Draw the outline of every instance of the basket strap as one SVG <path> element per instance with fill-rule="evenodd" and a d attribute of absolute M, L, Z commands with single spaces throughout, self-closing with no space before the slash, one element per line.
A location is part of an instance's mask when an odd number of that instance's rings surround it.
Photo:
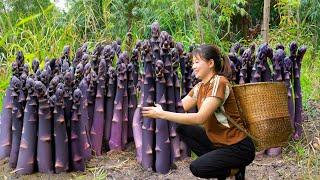
<path fill-rule="evenodd" d="M 227 117 L 228 120 L 235 126 L 240 130 L 242 131 L 249 137 L 254 141 L 257 142 L 258 140 L 253 136 L 245 129 L 242 127 L 232 118 L 221 108 L 220 109 L 222 114 Z"/>

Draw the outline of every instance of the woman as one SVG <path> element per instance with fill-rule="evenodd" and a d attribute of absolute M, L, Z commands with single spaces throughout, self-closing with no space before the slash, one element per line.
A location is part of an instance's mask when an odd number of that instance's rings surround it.
<path fill-rule="evenodd" d="M 159 104 L 154 107 L 143 107 L 142 114 L 145 117 L 164 119 L 181 124 L 177 127 L 177 131 L 180 136 L 198 157 L 198 158 L 191 163 L 190 170 L 195 176 L 203 178 L 211 178 L 226 179 L 226 177 L 236 175 L 236 179 L 244 179 L 245 167 L 253 161 L 255 156 L 255 148 L 251 139 L 243 132 L 230 123 L 222 111 L 226 113 L 240 125 L 243 126 L 236 104 L 236 101 L 230 84 L 227 78 L 230 77 L 231 70 L 228 57 L 222 58 L 219 48 L 213 45 L 202 45 L 193 51 L 193 70 L 197 78 L 201 80 L 182 100 L 183 107 L 186 112 L 197 105 L 198 113 L 177 113 L 164 111 Z"/>

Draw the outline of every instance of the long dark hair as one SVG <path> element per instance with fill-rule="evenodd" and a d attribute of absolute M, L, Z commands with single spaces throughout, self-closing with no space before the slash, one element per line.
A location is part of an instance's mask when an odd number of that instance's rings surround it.
<path fill-rule="evenodd" d="M 202 58 L 202 59 L 206 61 L 210 61 L 212 58 L 214 62 L 214 68 L 215 72 L 219 74 L 224 76 L 230 80 L 232 76 L 232 71 L 230 65 L 230 61 L 228 57 L 229 56 L 223 55 L 225 56 L 222 55 L 219 48 L 215 45 L 200 45 L 199 47 L 194 49 L 192 53 L 193 53 L 193 56 L 198 56 Z"/>

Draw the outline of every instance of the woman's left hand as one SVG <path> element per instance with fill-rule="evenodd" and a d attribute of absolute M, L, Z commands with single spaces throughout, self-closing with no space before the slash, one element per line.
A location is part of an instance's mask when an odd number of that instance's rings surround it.
<path fill-rule="evenodd" d="M 155 103 L 155 107 L 142 107 L 142 115 L 143 117 L 154 118 L 160 118 L 162 114 L 164 111 L 161 106 L 162 105 L 156 104 Z"/>

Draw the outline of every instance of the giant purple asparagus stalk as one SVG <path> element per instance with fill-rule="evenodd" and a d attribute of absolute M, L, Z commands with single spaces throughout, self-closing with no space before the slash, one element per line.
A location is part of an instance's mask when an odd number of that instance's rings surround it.
<path fill-rule="evenodd" d="M 112 65 L 112 61 L 114 60 L 115 52 L 110 45 L 106 45 L 103 50 L 102 55 L 102 59 L 103 57 L 106 61 L 107 67 L 113 66 Z"/>
<path fill-rule="evenodd" d="M 76 52 L 75 51 L 75 56 L 73 60 L 72 61 L 72 67 L 77 67 L 77 66 L 81 61 L 82 56 L 83 52 L 82 53 L 81 48 L 78 48 Z"/>
<path fill-rule="evenodd" d="M 9 157 L 11 149 L 11 144 L 12 138 L 11 140 L 12 126 L 12 108 L 13 108 L 11 92 L 12 86 L 10 81 L 10 86 L 7 88 L 6 93 L 4 97 L 3 105 L 0 122 L 0 159 L 2 159 L 6 157 Z"/>
<path fill-rule="evenodd" d="M 104 100 L 105 95 L 105 91 L 106 69 L 106 63 L 104 59 L 101 59 L 99 64 L 98 73 L 98 80 L 96 97 L 95 104 L 95 112 L 93 116 L 93 122 L 90 133 L 90 136 L 93 150 L 96 155 L 99 156 L 101 155 L 102 148 L 103 134 L 105 122 L 104 115 L 104 104 L 105 98 Z"/>
<path fill-rule="evenodd" d="M 132 77 L 134 86 L 137 87 L 138 82 L 139 66 L 139 53 L 138 49 L 133 49 L 132 53 L 132 57 L 131 57 L 130 61 L 133 65 Z"/>
<path fill-rule="evenodd" d="M 50 80 L 50 76 L 49 71 L 45 70 L 41 71 L 40 77 L 40 81 L 47 87 L 49 86 Z"/>
<path fill-rule="evenodd" d="M 66 123 L 68 130 L 69 132 L 70 130 L 70 122 L 72 114 L 71 112 L 72 106 L 72 102 L 73 102 L 72 98 L 73 94 L 73 88 L 74 76 L 72 72 L 66 72 L 64 75 L 64 86 L 65 84 L 64 91 L 64 96 L 63 94 L 64 101 L 65 117 Z"/>
<path fill-rule="evenodd" d="M 82 96 L 81 90 L 77 88 L 74 92 L 73 95 L 72 117 L 71 122 L 71 162 L 73 170 L 78 171 L 84 171 L 85 169 L 85 156 L 86 156 L 85 152 L 86 150 L 83 142 L 84 142 L 87 137 L 83 135 L 83 131 L 84 133 L 85 131 L 84 127 L 81 121 L 81 112 L 80 103 Z"/>
<path fill-rule="evenodd" d="M 241 56 L 242 62 L 242 67 L 240 71 L 240 77 L 239 84 L 249 83 L 251 78 L 251 72 L 253 64 L 253 56 L 255 48 L 255 47 L 253 44 L 251 47 L 245 50 Z"/>
<path fill-rule="evenodd" d="M 135 145 L 136 151 L 136 158 L 137 160 L 141 165 L 142 161 L 142 145 L 143 141 L 142 136 L 142 124 L 141 109 L 143 97 L 144 96 L 143 89 L 143 85 L 141 90 L 142 91 L 137 108 L 135 110 L 134 114 L 132 128 L 133 126 L 133 133 Z M 144 78 L 142 78 L 140 83 L 142 83 L 143 84 Z M 142 77 L 144 77 L 143 75 Z"/>
<path fill-rule="evenodd" d="M 83 150 L 83 158 L 86 159 L 90 159 L 91 157 L 92 152 L 90 142 L 90 131 L 89 127 L 88 104 L 88 96 L 89 94 L 88 89 L 90 81 L 90 75 L 88 72 L 82 80 L 79 85 L 79 89 L 81 90 L 81 94 L 82 96 L 80 102 L 79 113 L 81 113 L 80 116 L 80 122 L 82 127 L 81 136 L 80 138 Z M 78 113 L 76 109 L 75 111 L 73 108 L 73 117 L 76 118 L 74 114 L 77 113 Z M 75 104 L 75 99 L 74 102 Z"/>
<path fill-rule="evenodd" d="M 36 59 L 35 58 L 32 62 L 32 67 L 31 67 L 33 72 L 32 76 L 33 76 L 35 80 L 40 80 L 40 76 L 41 72 L 39 68 L 39 66 L 40 62 Z"/>
<path fill-rule="evenodd" d="M 73 100 L 72 99 L 73 95 L 74 75 L 71 71 L 68 71 L 69 67 L 65 67 L 67 68 L 64 73 L 64 90 L 63 99 L 65 123 L 67 132 L 68 140 L 70 142 L 71 140 L 71 124 L 72 110 L 72 106 Z M 71 150 L 70 152 L 71 147 L 71 143 L 70 143 L 68 143 L 69 154 L 69 158 L 71 162 Z M 68 63 L 65 59 L 64 62 L 65 64 Z"/>
<path fill-rule="evenodd" d="M 152 22 L 151 29 L 151 34 L 150 43 L 152 51 L 152 57 L 154 60 L 154 62 L 160 59 L 160 38 L 159 40 L 160 32 L 160 26 L 158 22 L 154 22 L 153 24 Z"/>
<path fill-rule="evenodd" d="M 285 47 L 281 44 L 277 44 L 276 46 L 276 50 L 280 49 L 285 50 Z"/>
<path fill-rule="evenodd" d="M 162 31 L 160 36 L 161 42 L 160 47 L 161 45 L 161 58 L 164 63 L 165 70 L 164 75 L 165 73 L 166 87 L 166 96 L 167 110 L 171 112 L 176 112 L 175 105 L 175 96 L 174 91 L 173 76 L 172 59 L 172 55 L 170 51 L 170 44 L 169 35 L 166 31 Z M 172 122 L 169 122 L 169 126 L 171 145 L 171 158 L 172 162 L 173 162 L 179 159 L 181 155 L 180 154 L 180 139 L 177 134 L 176 131 L 176 123 Z"/>
<path fill-rule="evenodd" d="M 230 53 L 234 54 L 238 54 L 239 51 L 241 47 L 241 44 L 240 43 L 237 43 L 233 44 L 233 45 L 230 49 Z"/>
<path fill-rule="evenodd" d="M 274 81 L 281 81 L 283 80 L 282 75 L 283 63 L 285 56 L 285 52 L 281 49 L 277 49 L 273 57 L 273 61 L 274 75 Z"/>
<path fill-rule="evenodd" d="M 292 86 L 290 77 L 291 75 L 292 64 L 293 64 L 289 57 L 285 57 L 284 62 L 284 66 L 285 80 L 285 84 L 288 91 L 288 106 L 290 118 L 292 125 L 293 128 L 294 126 L 294 122 L 295 110 L 292 91 Z"/>
<path fill-rule="evenodd" d="M 155 166 L 156 172 L 158 172 L 164 174 L 168 173 L 170 169 L 171 165 L 171 159 L 170 152 L 171 150 L 169 134 L 168 124 L 167 120 L 161 119 L 156 119 L 156 129 L 155 133 L 156 137 L 156 144 L 155 149 L 156 155 Z M 166 83 L 164 75 L 164 71 L 165 71 L 163 62 L 159 59 L 156 63 L 155 74 L 156 72 L 156 88 L 157 92 L 156 99 L 156 103 L 162 106 L 163 109 L 166 110 Z"/>
<path fill-rule="evenodd" d="M 116 73 L 114 68 L 110 66 L 108 70 L 108 73 L 109 77 L 107 87 L 108 85 L 108 90 L 106 95 L 105 106 L 106 107 L 105 112 L 105 121 L 104 134 L 105 142 L 106 142 L 108 147 L 105 149 L 110 149 L 109 146 L 109 142 L 111 134 L 112 118 L 113 118 L 114 110 L 114 102 L 116 93 L 117 83 L 117 78 Z"/>
<path fill-rule="evenodd" d="M 70 46 L 69 45 L 65 45 L 63 49 L 63 50 L 61 58 L 63 61 L 68 62 L 69 66 L 70 64 L 69 65 L 70 61 Z"/>
<path fill-rule="evenodd" d="M 186 74 L 186 59 L 188 58 L 186 54 L 186 53 L 182 52 L 184 51 L 183 46 L 183 44 L 181 43 L 177 43 L 176 46 L 177 51 L 178 55 L 178 61 L 180 62 L 178 62 L 180 66 L 181 80 L 181 92 L 182 90 L 181 96 L 183 97 L 187 94 L 186 89 L 184 86 L 186 82 L 185 76 Z"/>
<path fill-rule="evenodd" d="M 262 81 L 267 82 L 273 81 L 272 72 L 269 65 L 268 60 L 272 61 L 273 55 L 273 50 L 269 45 L 265 53 L 266 57 L 264 62 L 263 60 L 262 78 Z"/>
<path fill-rule="evenodd" d="M 52 130 L 52 121 L 51 117 L 52 117 L 49 105 L 47 92 L 46 89 L 45 85 L 40 81 L 35 81 L 35 94 L 37 94 L 39 104 L 38 111 L 39 116 L 38 131 L 37 153 L 37 160 L 38 168 L 39 172 L 48 173 L 52 173 L 53 171 L 52 149 L 52 136 L 51 138 Z"/>
<path fill-rule="evenodd" d="M 117 89 L 114 104 L 114 111 L 113 115 L 112 122 L 111 134 L 109 142 L 109 146 L 111 150 L 122 150 L 122 128 L 123 114 L 124 116 L 123 110 L 124 112 L 123 105 L 123 100 L 125 92 L 124 85 L 124 80 L 125 82 L 124 76 L 126 72 L 126 65 L 123 63 L 119 63 L 116 70 L 117 72 Z"/>
<path fill-rule="evenodd" d="M 125 147 L 126 143 L 127 145 L 128 137 L 129 122 L 128 113 L 129 98 L 128 95 L 128 83 L 127 70 L 127 66 L 129 62 L 129 58 L 126 51 L 122 52 L 124 53 L 120 53 L 118 61 L 118 63 L 122 63 L 126 65 L 126 71 L 124 74 L 124 79 L 123 83 L 124 89 L 123 106 L 123 113 L 122 130 L 122 135 L 121 133 L 122 139 L 122 147 Z"/>
<path fill-rule="evenodd" d="M 242 66 L 241 56 L 240 58 L 239 53 L 239 51 L 241 47 L 241 44 L 239 43 L 235 43 L 230 49 L 230 54 L 229 52 L 228 56 L 231 62 L 230 64 L 231 66 L 232 71 L 233 69 L 233 74 L 232 81 L 236 83 L 234 84 L 239 84 L 240 78 L 240 70 Z"/>
<path fill-rule="evenodd" d="M 136 151 L 136 158 L 139 163 L 142 163 L 142 130 L 141 113 L 141 104 L 139 104 L 135 110 L 133 118 L 133 123 L 132 125 L 133 129 L 133 133 L 135 145 Z"/>
<path fill-rule="evenodd" d="M 84 73 L 84 66 L 81 61 L 76 67 L 74 75 L 74 85 L 77 86 L 78 86 L 82 79 L 83 79 Z"/>
<path fill-rule="evenodd" d="M 237 64 L 239 61 L 238 57 L 237 59 L 237 54 L 234 54 L 230 53 L 229 52 L 228 57 L 230 60 L 230 64 L 232 72 L 232 76 L 231 80 L 235 83 L 238 84 L 239 80 L 239 69 L 237 65 Z"/>
<path fill-rule="evenodd" d="M 3 104 L 3 109 L 1 114 L 0 125 L 1 125 L 0 130 L 0 159 L 7 157 L 9 157 L 11 152 L 12 136 L 12 122 L 13 102 L 13 98 L 12 94 L 13 92 L 12 79 L 11 77 L 9 89 L 7 88 Z M 18 64 L 16 61 L 12 63 L 12 73 L 13 77 L 18 77 L 19 75 L 19 69 Z"/>
<path fill-rule="evenodd" d="M 298 50 L 297 55 L 293 64 L 294 64 L 294 82 L 295 102 L 295 125 L 294 123 L 295 130 L 294 139 L 296 140 L 300 138 L 302 133 L 302 121 L 303 123 L 302 114 L 302 101 L 301 86 L 300 79 L 301 63 L 307 48 L 306 46 L 301 46 Z"/>
<path fill-rule="evenodd" d="M 296 62 L 297 54 L 298 45 L 297 44 L 294 40 L 293 42 L 291 42 L 289 46 L 290 54 L 289 59 L 291 60 L 292 66 L 290 72 L 291 72 L 290 77 L 291 80 L 293 85 L 294 97 L 295 95 L 294 101 L 295 105 L 294 109 L 294 131 L 293 138 L 294 140 L 298 140 L 300 136 L 298 133 L 298 126 L 296 122 L 297 117 L 295 117 L 297 113 L 295 112 L 297 109 L 296 110 L 297 104 L 296 97 L 297 97 L 296 93 L 295 80 L 296 75 L 299 75 L 297 74 L 298 68 L 298 66 Z M 302 134 L 302 130 L 301 128 L 301 132 Z"/>
<path fill-rule="evenodd" d="M 68 62 L 65 58 L 63 61 L 62 59 L 62 64 L 60 72 L 60 74 L 64 75 L 68 72 L 73 72 L 71 71 L 70 71 L 70 67 Z M 72 67 L 71 68 L 72 70 Z"/>
<path fill-rule="evenodd" d="M 87 54 L 87 48 L 88 50 L 87 45 L 88 47 L 87 43 L 84 43 L 81 47 L 77 49 L 75 56 L 72 63 L 73 65 L 73 67 L 77 67 L 77 66 L 81 61 L 82 58 L 84 54 Z"/>
<path fill-rule="evenodd" d="M 17 173 L 22 174 L 29 174 L 34 172 L 35 165 L 36 159 L 37 136 L 38 114 L 38 105 L 36 96 L 34 92 L 34 86 L 35 82 L 32 78 L 28 78 L 26 82 L 26 88 L 28 91 L 27 102 L 24 113 L 23 120 L 23 127 L 21 140 L 19 153 L 16 170 L 17 170 Z"/>
<path fill-rule="evenodd" d="M 186 69 L 185 77 L 186 81 L 184 86 L 186 90 L 186 93 L 189 93 L 192 88 L 193 88 L 191 80 L 191 76 L 193 71 L 192 66 L 192 52 L 194 48 L 195 47 L 191 46 L 189 48 L 189 52 L 187 54 L 187 58 L 185 59 Z"/>
<path fill-rule="evenodd" d="M 263 82 L 267 81 L 271 81 L 271 71 L 269 67 L 267 62 L 267 58 L 270 53 L 272 54 L 272 49 L 266 44 L 268 43 L 263 43 L 265 44 L 260 45 L 258 51 L 255 63 L 252 70 L 251 81 L 252 82 L 259 82 L 263 81 Z"/>
<path fill-rule="evenodd" d="M 296 42 L 294 41 L 290 43 L 289 48 L 290 52 L 290 56 L 289 57 L 293 64 L 292 68 L 291 72 L 292 70 L 291 78 L 293 82 L 294 80 L 294 78 L 298 70 L 298 67 L 296 61 L 298 46 Z"/>
<path fill-rule="evenodd" d="M 12 75 L 18 77 L 19 77 L 19 69 L 18 64 L 15 60 L 12 64 Z"/>
<path fill-rule="evenodd" d="M 36 73 L 39 68 L 39 66 L 40 62 L 36 59 L 35 58 L 32 62 L 32 69 L 33 73 Z"/>
<path fill-rule="evenodd" d="M 9 164 L 11 168 L 15 168 L 17 164 L 18 157 L 21 138 L 22 133 L 23 121 L 23 107 L 21 103 L 19 102 L 19 98 L 23 92 L 22 92 L 21 88 L 22 85 L 20 80 L 15 76 L 13 76 L 11 81 L 12 85 L 11 94 L 13 102 L 12 117 L 12 137 L 11 150 L 10 155 Z"/>
<path fill-rule="evenodd" d="M 189 47 L 189 53 L 188 51 L 187 56 L 188 58 L 186 60 L 186 82 L 184 86 L 185 88 L 187 93 L 189 93 L 194 85 L 193 82 L 196 82 L 193 80 L 195 76 L 192 68 L 192 51 L 194 47 L 192 46 Z M 194 113 L 198 112 L 197 107 L 195 107 L 191 108 L 188 112 L 189 113 Z"/>
<path fill-rule="evenodd" d="M 89 135 L 90 130 L 89 127 L 89 123 L 88 106 L 88 102 L 89 90 L 88 92 L 90 82 L 91 80 L 91 64 L 89 63 L 88 62 L 85 66 L 85 68 L 84 73 L 85 71 L 84 77 L 81 81 L 78 87 L 80 88 L 82 94 L 81 103 L 80 108 L 81 106 L 81 122 L 84 126 L 86 131 Z"/>
<path fill-rule="evenodd" d="M 89 88 L 87 89 L 88 93 L 87 101 L 88 103 L 88 118 L 89 116 L 88 123 L 88 127 L 91 131 L 93 121 L 94 111 L 96 95 L 97 85 L 97 81 L 98 77 L 96 72 L 95 71 L 91 71 L 90 74 L 90 79 Z"/>
<path fill-rule="evenodd" d="M 179 79 L 177 73 L 179 65 L 179 57 L 174 56 L 174 58 L 172 58 L 173 76 L 174 91 L 175 101 L 174 100 L 175 108 L 177 113 L 184 113 L 183 105 L 182 105 L 180 92 L 181 90 L 180 80 Z M 190 155 L 190 151 L 185 142 L 180 139 L 180 149 L 181 159 L 183 159 Z M 179 49 L 176 53 L 176 51 L 174 48 L 172 51 L 172 54 L 175 54 L 179 53 Z"/>
<path fill-rule="evenodd" d="M 155 80 L 153 74 L 154 70 L 153 65 L 153 61 L 151 55 L 151 49 L 150 44 L 148 40 L 144 41 L 143 46 L 142 59 L 144 63 L 144 71 L 145 73 L 143 85 L 143 106 L 145 107 L 152 106 L 154 105 L 155 95 Z M 153 155 L 154 155 L 153 149 L 154 143 L 153 138 L 154 140 L 154 119 L 145 117 L 143 118 L 142 133 L 142 165 L 145 169 L 150 170 L 153 168 L 154 163 L 154 159 Z"/>
<path fill-rule="evenodd" d="M 129 101 L 128 108 L 128 139 L 131 140 L 133 139 L 133 130 L 132 126 L 133 120 L 134 112 L 137 107 L 137 100 L 136 87 L 134 83 L 134 71 L 135 69 L 133 63 L 129 63 L 127 67 L 128 79 L 128 103 Z"/>
<path fill-rule="evenodd" d="M 54 113 L 53 111 L 54 117 L 54 126 L 55 156 L 55 172 L 58 173 L 67 171 L 69 168 L 69 154 L 68 139 L 66 123 L 65 118 L 65 113 L 63 108 L 64 106 L 64 97 L 63 97 L 65 89 L 58 88 L 54 96 L 54 101 L 55 99 L 54 106 Z M 62 83 L 59 87 L 63 87 Z"/>
<path fill-rule="evenodd" d="M 116 40 L 118 41 L 113 41 L 112 43 L 112 47 L 114 51 L 117 55 L 117 57 L 119 57 L 122 51 L 121 50 L 121 40 L 119 39 Z"/>
<path fill-rule="evenodd" d="M 24 60 L 24 55 L 22 51 L 18 51 L 17 54 L 15 63 L 16 61 L 18 68 L 18 72 L 19 78 L 23 72 Z"/>
<path fill-rule="evenodd" d="M 22 81 L 22 90 L 24 93 L 23 107 L 25 107 L 26 103 L 26 98 L 28 93 L 25 85 L 28 77 L 29 75 L 29 66 L 28 64 L 24 64 L 23 69 L 23 71 L 20 77 L 21 83 Z"/>
<path fill-rule="evenodd" d="M 184 85 L 183 85 L 186 90 L 186 93 L 189 93 L 193 87 L 193 76 L 195 79 L 195 76 L 193 72 L 192 65 L 192 52 L 194 47 L 192 46 L 189 47 L 189 52 L 187 53 L 186 64 L 186 72 L 185 77 L 186 81 Z M 187 112 L 191 113 L 195 113 L 197 112 L 197 108 L 195 107 L 194 107 Z"/>
<path fill-rule="evenodd" d="M 48 89 L 48 94 L 50 97 L 54 95 L 56 90 L 57 85 L 59 84 L 61 79 L 60 78 L 62 77 L 58 76 L 56 76 L 52 78 L 49 84 Z"/>
<path fill-rule="evenodd" d="M 98 72 L 100 60 L 101 57 L 101 59 L 105 58 L 102 56 L 104 56 L 103 53 L 104 47 L 99 43 L 98 43 L 95 48 L 92 56 L 93 56 L 91 63 L 92 69 L 96 72 Z"/>

